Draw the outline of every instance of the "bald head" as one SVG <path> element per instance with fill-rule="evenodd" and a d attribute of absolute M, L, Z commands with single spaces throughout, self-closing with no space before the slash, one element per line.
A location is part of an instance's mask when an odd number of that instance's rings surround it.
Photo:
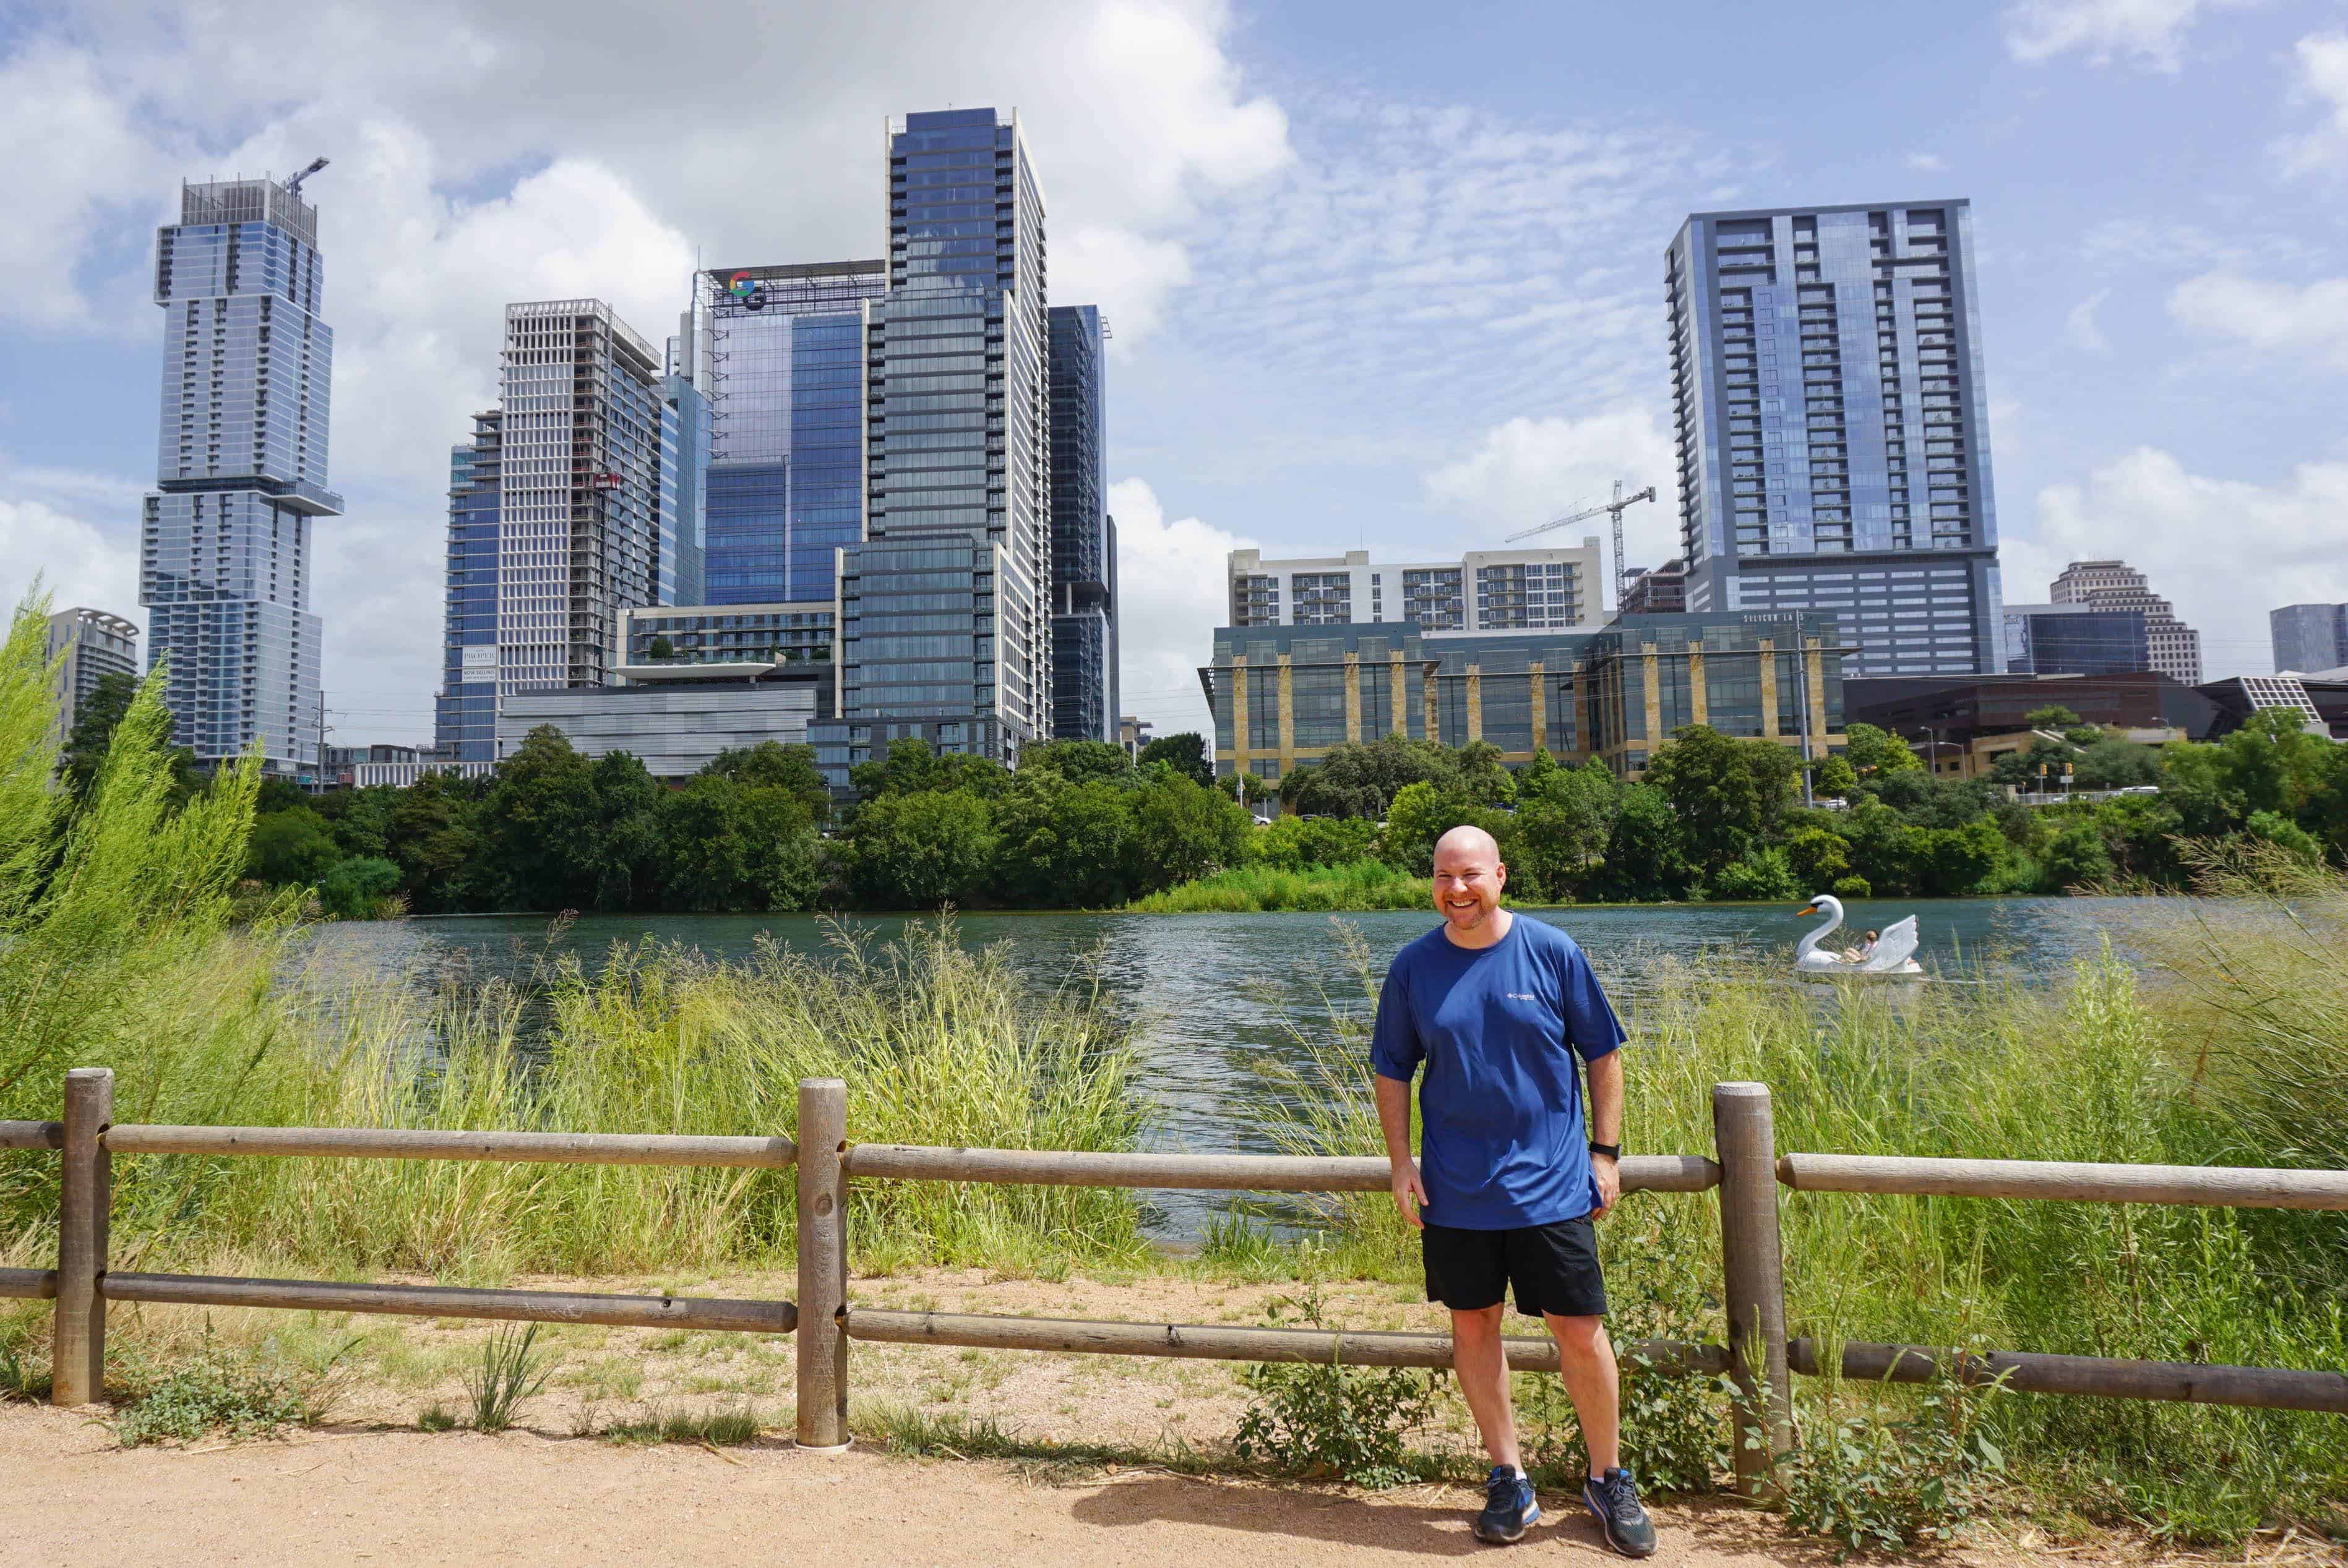
<path fill-rule="evenodd" d="M 1483 828 L 1470 825 L 1460 825 L 1443 834 L 1435 845 L 1434 858 L 1439 867 L 1448 857 L 1457 866 L 1471 860 L 1488 869 L 1499 866 L 1499 849 L 1494 837 Z"/>

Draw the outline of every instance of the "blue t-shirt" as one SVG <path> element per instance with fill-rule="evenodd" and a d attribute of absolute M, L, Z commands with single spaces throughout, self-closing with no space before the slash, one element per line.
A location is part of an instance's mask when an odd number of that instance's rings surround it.
<path fill-rule="evenodd" d="M 1589 1156 L 1577 1058 L 1592 1061 L 1616 1050 L 1627 1038 L 1581 950 L 1564 932 L 1517 913 L 1506 936 L 1488 948 L 1460 948 L 1438 927 L 1402 948 L 1386 974 L 1373 1032 L 1372 1061 L 1376 1074 L 1407 1083 L 1422 1063 L 1420 1163 L 1428 1223 L 1457 1228 L 1495 1230 L 1551 1224 L 1589 1214 L 1599 1203 Z"/>

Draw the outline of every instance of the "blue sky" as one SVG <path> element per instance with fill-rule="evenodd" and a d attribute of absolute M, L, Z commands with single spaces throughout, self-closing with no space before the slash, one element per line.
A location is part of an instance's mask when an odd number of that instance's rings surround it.
<path fill-rule="evenodd" d="M 320 529 L 315 599 L 327 624 L 326 686 L 336 742 L 424 738 L 437 672 L 446 449 L 494 393 L 499 308 L 510 300 L 600 294 L 651 336 L 666 334 L 692 267 L 881 253 L 880 128 L 887 114 L 950 104 L 1018 107 L 1046 189 L 1055 302 L 1101 302 L 1113 323 L 1108 457 L 1128 595 L 1127 708 L 1176 729 L 1203 716 L 1191 672 L 1220 613 L 1223 552 L 1241 541 L 1288 553 L 1357 547 L 1421 556 L 1491 544 L 1625 479 L 1671 486 L 1661 255 L 1684 213 L 1715 207 L 1968 197 L 1973 204 L 2007 596 L 2035 600 L 2066 559 L 2110 554 L 2133 559 L 2202 631 L 2210 676 L 2269 669 L 2264 611 L 2284 601 L 2348 599 L 2348 443 L 2338 413 L 2348 359 L 2348 276 L 2339 261 L 2348 176 L 2348 7 L 2331 0 L 2038 0 L 2001 7 L 1506 5 L 1224 6 L 1203 0 L 917 0 L 859 9 L 704 3 L 652 13 L 600 0 L 300 5 L 217 0 L 201 14 L 123 2 L 0 11 L 0 108 L 20 218 L 0 235 L 0 591 L 14 597 L 37 569 L 64 600 L 133 610 L 137 499 L 151 469 L 160 330 L 145 269 L 178 179 L 335 162 L 314 180 L 337 346 L 334 476 L 352 511 Z M 1672 549 L 1668 506 L 1632 514 L 1632 556 L 1651 562 Z"/>

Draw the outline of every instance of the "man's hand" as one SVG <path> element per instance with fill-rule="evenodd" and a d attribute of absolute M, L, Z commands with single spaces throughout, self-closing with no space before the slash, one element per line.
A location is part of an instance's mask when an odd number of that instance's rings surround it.
<path fill-rule="evenodd" d="M 1608 1155 L 1593 1153 L 1591 1158 L 1593 1176 L 1598 1189 L 1600 1201 L 1591 1216 L 1594 1220 L 1602 1220 L 1618 1203 L 1621 1194 L 1621 1174 L 1617 1159 Z"/>
<path fill-rule="evenodd" d="M 1413 1228 L 1424 1228 L 1421 1212 L 1426 1201 L 1426 1192 L 1416 1160 L 1406 1158 L 1393 1163 L 1391 1173 L 1391 1188 L 1397 1210 Z"/>

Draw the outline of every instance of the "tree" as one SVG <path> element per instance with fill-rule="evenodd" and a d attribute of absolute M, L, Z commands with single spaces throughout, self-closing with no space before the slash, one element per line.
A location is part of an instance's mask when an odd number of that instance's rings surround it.
<path fill-rule="evenodd" d="M 1813 778 L 1813 792 L 1820 797 L 1847 798 L 1859 786 L 1857 772 L 1847 757 L 1839 753 L 1829 753 L 1816 764 Z"/>
<path fill-rule="evenodd" d="M 1906 743 L 1879 727 L 1855 722 L 1847 725 L 1845 756 L 1862 783 L 1875 777 L 1910 771 L 1922 771 L 1923 764 Z"/>
<path fill-rule="evenodd" d="M 1687 856 L 1679 816 L 1668 796 L 1653 783 L 1642 782 L 1626 786 L 1611 831 L 1600 886 L 1606 897 L 1626 901 L 1663 901 L 1684 897 L 1696 877 Z"/>
<path fill-rule="evenodd" d="M 1460 769 L 1459 755 L 1438 743 L 1392 733 L 1367 743 L 1344 743 L 1331 748 L 1319 764 L 1299 767 L 1282 780 L 1282 797 L 1287 809 L 1306 815 L 1383 818 L 1396 792 L 1410 784 L 1425 782 L 1447 791 L 1457 784 Z"/>
<path fill-rule="evenodd" d="M 129 709 L 140 683 L 134 677 L 124 673 L 109 672 L 100 675 L 92 692 L 77 704 L 75 723 L 59 753 L 60 772 L 69 791 L 77 798 L 86 795 L 95 781 L 115 730 Z"/>
<path fill-rule="evenodd" d="M 1134 773 L 1134 763 L 1122 746 L 1110 743 L 1081 740 L 1038 743 L 1023 748 L 1019 757 L 1018 773 L 1050 772 L 1073 784 L 1097 780 L 1117 783 L 1130 782 Z"/>
<path fill-rule="evenodd" d="M 598 910 L 620 911 L 648 907 L 654 900 L 664 847 L 660 808 L 665 792 L 633 754 L 616 751 L 594 761 L 588 773 L 592 801 L 583 855 L 587 903 Z"/>
<path fill-rule="evenodd" d="M 990 759 L 967 753 L 934 752 L 927 741 L 918 738 L 902 738 L 891 743 L 884 758 L 851 767 L 851 784 L 866 801 L 886 795 L 940 791 L 961 792 L 986 800 L 1001 794 L 1008 787 L 1012 774 Z"/>
<path fill-rule="evenodd" d="M 1137 890 L 1144 895 L 1241 863 L 1253 828 L 1247 810 L 1187 776 L 1174 774 L 1136 791 L 1135 826 L 1138 862 Z"/>
<path fill-rule="evenodd" d="M 317 884 L 342 856 L 323 818 L 304 804 L 273 813 L 256 818 L 247 854 L 247 875 L 271 884 L 311 886 Z"/>
<path fill-rule="evenodd" d="M 1515 821 L 1521 849 L 1544 887 L 1556 896 L 1581 881 L 1607 843 L 1622 797 L 1622 784 L 1606 766 L 1594 761 L 1578 769 L 1557 765 L 1540 771 L 1540 754 L 1519 778 Z"/>
<path fill-rule="evenodd" d="M 860 807 L 850 833 L 849 876 L 858 898 L 868 907 L 900 909 L 934 909 L 949 904 L 967 904 L 983 890 L 994 857 L 995 841 L 989 802 L 959 790 L 924 790 L 879 795 Z"/>
<path fill-rule="evenodd" d="M 788 787 L 747 784 L 740 777 L 705 769 L 676 792 L 663 792 L 658 802 L 659 883 L 662 899 L 670 908 L 699 912 L 767 912 L 808 907 L 817 897 L 816 842 L 811 818 L 804 800 Z"/>
<path fill-rule="evenodd" d="M 398 791 L 391 808 L 390 856 L 401 870 L 401 886 L 413 908 L 422 912 L 446 912 L 475 907 L 497 896 L 488 885 L 480 851 L 482 801 L 488 790 L 484 782 L 442 774 L 425 774 L 410 787 Z"/>
<path fill-rule="evenodd" d="M 2094 789 L 2115 789 L 2157 784 L 2161 774 L 2158 752 L 2116 736 L 2100 738 L 2086 746 L 2076 761 L 2075 781 L 2081 787 Z"/>
<path fill-rule="evenodd" d="M 1178 773 L 1202 785 L 1210 785 L 1213 781 L 1213 771 L 1208 760 L 1208 746 L 1203 736 L 1194 732 L 1185 732 L 1155 738 L 1143 747 L 1137 760 L 1141 766 L 1159 762 L 1169 765 Z"/>
<path fill-rule="evenodd" d="M 2073 711 L 2060 704 L 2048 704 L 2030 711 L 2024 717 L 2024 725 L 2033 730 L 2044 730 L 2066 733 L 2085 726 L 2085 721 Z"/>
<path fill-rule="evenodd" d="M 1849 874 L 1849 846 L 1842 837 L 1821 823 L 1807 822 L 1788 831 L 1783 846 L 1789 869 L 1804 894 L 1831 891 L 1837 882 Z"/>
<path fill-rule="evenodd" d="M 818 765 L 813 746 L 766 741 L 747 748 L 722 750 L 701 772 L 753 787 L 781 788 L 800 801 L 812 821 L 819 824 L 829 820 L 832 810 L 832 793 Z"/>
<path fill-rule="evenodd" d="M 1460 787 L 1479 805 L 1496 806 L 1512 804 L 1517 794 L 1516 784 L 1502 760 L 1504 753 L 1494 743 L 1478 739 L 1459 748 L 1457 756 Z"/>
<path fill-rule="evenodd" d="M 655 635 L 650 641 L 647 648 L 647 656 L 654 661 L 667 661 L 675 657 L 675 646 L 666 635 Z"/>
<path fill-rule="evenodd" d="M 496 897 L 514 907 L 534 910 L 575 908 L 591 901 L 597 874 L 591 858 L 596 794 L 590 764 L 558 727 L 541 724 L 530 732 L 515 753 L 499 764 L 479 818 L 484 877 Z"/>
<path fill-rule="evenodd" d="M 318 886 L 321 908 L 330 917 L 345 919 L 371 919 L 383 900 L 396 892 L 400 877 L 399 868 L 389 861 L 374 856 L 345 858 L 333 865 Z"/>
<path fill-rule="evenodd" d="M 1734 740 L 1705 725 L 1689 725 L 1678 731 L 1672 743 L 1658 750 L 1648 764 L 1645 782 L 1661 792 L 1677 813 L 1690 860 L 1707 875 L 1746 856 L 1777 823 L 1791 801 L 1799 763 L 1784 746 L 1767 740 Z"/>
<path fill-rule="evenodd" d="M 1022 778 L 993 809 L 997 847 L 994 891 L 1009 903 L 1039 907 L 1101 908 L 1118 907 L 1130 899 L 1138 873 L 1134 791 L 1100 776 L 1072 784 L 1049 768 L 1030 776 L 1023 760 Z"/>
<path fill-rule="evenodd" d="M 2047 882 L 2056 889 L 2068 889 L 2108 881 L 2116 869 L 2096 823 L 2090 817 L 2072 822 L 2060 830 L 2047 853 L 2043 868 Z"/>

